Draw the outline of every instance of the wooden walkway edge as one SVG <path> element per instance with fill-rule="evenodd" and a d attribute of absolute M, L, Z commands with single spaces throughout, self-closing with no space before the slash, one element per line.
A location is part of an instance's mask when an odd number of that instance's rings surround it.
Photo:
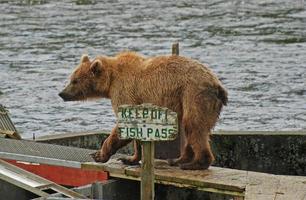
<path fill-rule="evenodd" d="M 235 199 L 258 200 L 306 200 L 306 177 L 288 176 L 277 175 L 262 173 L 239 170 L 216 167 L 211 167 L 207 170 L 182 170 L 177 167 L 169 167 L 164 160 L 155 160 L 155 183 L 195 189 L 215 193 L 230 195 L 235 197 Z M 104 164 L 100 163 L 89 162 L 80 164 L 82 169 L 101 170 L 109 172 L 110 177 L 122 178 L 132 180 L 140 180 L 140 170 L 139 166 L 127 166 L 115 159 L 113 159 Z"/>

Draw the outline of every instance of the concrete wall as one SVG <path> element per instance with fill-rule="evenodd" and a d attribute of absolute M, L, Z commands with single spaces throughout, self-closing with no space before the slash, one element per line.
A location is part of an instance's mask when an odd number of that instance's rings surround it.
<path fill-rule="evenodd" d="M 248 134 L 244 134 L 237 132 L 231 132 L 231 134 L 226 133 L 213 135 L 212 140 L 212 147 L 216 157 L 216 160 L 214 165 L 224 167 L 246 170 L 256 171 L 276 174 L 293 175 L 306 175 L 306 132 L 279 132 L 278 134 L 274 132 L 269 133 L 261 132 L 249 132 Z"/>
<path fill-rule="evenodd" d="M 82 148 L 93 149 L 99 149 L 101 144 L 108 136 L 108 132 L 107 131 L 104 131 L 100 132 L 89 132 L 71 133 L 55 134 L 38 137 L 35 141 L 61 145 L 66 146 L 70 146 Z"/>

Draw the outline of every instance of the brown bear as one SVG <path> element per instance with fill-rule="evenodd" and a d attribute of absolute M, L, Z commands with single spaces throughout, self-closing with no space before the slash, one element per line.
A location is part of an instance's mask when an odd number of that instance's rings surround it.
<path fill-rule="evenodd" d="M 125 104 L 129 104 L 136 105 L 144 103 L 151 103 L 158 106 L 165 107 L 177 112 L 178 116 L 180 129 L 185 133 L 186 143 L 178 159 L 168 159 L 169 165 L 178 165 L 183 169 L 206 169 L 210 166 L 214 159 L 209 142 L 210 134 L 217 121 L 223 105 L 227 104 L 228 99 L 226 91 L 214 73 L 206 66 L 194 60 L 185 57 L 173 55 L 169 56 L 160 56 L 147 58 L 134 52 L 123 52 L 113 57 L 99 56 L 90 62 L 89 56 L 82 56 L 80 64 L 71 75 L 71 80 L 69 84 L 59 95 L 66 101 L 71 101 L 84 100 L 94 98 L 107 98 L 111 99 L 112 107 L 117 116 L 118 106 Z M 114 127 L 110 135 L 104 142 L 100 150 L 95 153 L 94 158 L 97 162 L 105 162 L 120 148 L 132 141 L 130 140 L 120 140 L 118 137 L 117 127 Z M 135 151 L 134 156 L 122 159 L 123 162 L 130 164 L 138 163 L 140 159 L 139 143 L 135 141 Z"/>

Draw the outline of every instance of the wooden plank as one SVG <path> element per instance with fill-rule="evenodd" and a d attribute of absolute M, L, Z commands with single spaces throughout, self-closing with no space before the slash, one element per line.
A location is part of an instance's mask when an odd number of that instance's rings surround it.
<path fill-rule="evenodd" d="M 106 163 L 103 163 L 87 162 L 81 164 L 81 169 L 96 170 L 109 172 L 107 173 L 117 175 L 121 175 L 125 174 L 125 168 L 123 167 L 122 166 L 120 162 L 116 161 L 116 163 L 114 160 L 110 160 Z"/>
<path fill-rule="evenodd" d="M 261 173 L 253 172 L 248 172 L 248 181 L 246 189 L 246 193 L 245 200 L 255 200 L 259 199 L 266 200 L 304 200 L 306 196 L 306 177 L 286 176 L 277 175 Z"/>
<path fill-rule="evenodd" d="M 165 162 L 161 165 L 157 166 L 156 173 L 156 178 L 157 180 L 170 182 L 187 185 L 191 187 L 208 188 L 213 188 L 221 190 L 224 190 L 241 193 L 244 193 L 244 189 L 246 184 L 246 171 L 226 169 L 215 167 L 211 167 L 207 170 L 182 170 L 177 167 L 169 167 Z"/>
<path fill-rule="evenodd" d="M 154 142 L 150 142 L 144 141 L 146 142 L 142 142 L 142 155 L 141 176 L 141 200 L 154 200 L 154 191 L 155 193 L 154 186 Z"/>
<path fill-rule="evenodd" d="M 165 160 L 155 160 L 155 183 L 157 183 L 179 187 L 198 189 L 204 191 L 230 195 L 238 197 L 243 197 L 247 200 L 287 200 L 291 199 L 298 200 L 306 200 L 306 177 L 286 176 L 277 175 L 239 170 L 215 167 L 211 167 L 207 170 L 182 170 L 177 167 L 169 167 Z M 127 166 L 120 163 L 120 161 L 112 159 L 110 162 L 109 171 L 111 177 L 118 177 L 133 180 L 140 180 L 140 170 L 139 166 Z M 108 165 L 109 164 L 85 163 L 81 166 L 88 169 L 90 168 L 96 170 L 105 169 L 102 165 Z"/>
<path fill-rule="evenodd" d="M 246 171 L 226 169 L 215 167 L 210 167 L 209 170 L 182 170 L 177 167 L 171 167 L 163 160 L 155 160 L 155 183 L 159 183 L 167 185 L 171 185 L 179 187 L 194 188 L 205 191 L 221 193 L 222 194 L 227 194 L 237 196 L 243 196 L 246 184 Z M 141 171 L 139 166 L 129 166 L 123 165 L 119 160 L 112 159 L 108 162 L 103 164 L 97 163 L 82 163 L 81 168 L 96 170 L 104 170 L 108 169 L 109 175 L 112 177 L 122 178 L 132 180 L 140 180 L 140 173 Z"/>
<path fill-rule="evenodd" d="M 0 130 L 0 135 L 4 135 L 4 137 L 15 139 L 21 139 L 20 135 L 16 132 L 9 130 Z"/>
<path fill-rule="evenodd" d="M 306 200 L 306 178 L 304 177 L 296 177 L 280 176 L 278 177 L 279 181 L 279 186 L 277 191 L 275 195 L 275 200 L 286 200 L 291 199 Z"/>
<path fill-rule="evenodd" d="M 6 109 L 5 107 L 0 104 L 0 131 L 9 131 L 9 132 L 3 134 L 5 134 L 9 137 L 15 139 L 21 139 L 21 138 L 16 129 L 8 114 L 9 113 Z"/>
<path fill-rule="evenodd" d="M 275 175 L 271 175 L 262 173 L 251 172 L 247 172 L 247 183 L 245 196 L 245 200 L 254 200 L 258 199 L 265 200 L 273 200 L 277 191 L 279 183 L 279 180 L 275 178 Z"/>

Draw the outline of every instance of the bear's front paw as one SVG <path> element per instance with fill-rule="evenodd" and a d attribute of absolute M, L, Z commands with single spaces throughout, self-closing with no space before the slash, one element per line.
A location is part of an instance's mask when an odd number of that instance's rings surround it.
<path fill-rule="evenodd" d="M 183 170 L 204 170 L 208 169 L 210 165 L 209 164 L 205 164 L 197 162 L 192 162 L 188 163 L 180 164 L 179 167 Z"/>
<path fill-rule="evenodd" d="M 120 160 L 123 164 L 128 165 L 139 165 L 139 160 L 138 160 L 131 156 L 127 157 L 122 157 L 117 159 Z"/>
<path fill-rule="evenodd" d="M 108 161 L 109 160 L 105 158 L 101 152 L 102 151 L 96 151 L 98 152 L 94 152 L 89 154 L 95 161 L 96 162 L 100 162 L 104 163 Z"/>
<path fill-rule="evenodd" d="M 171 166 L 178 166 L 178 159 L 167 159 L 168 164 Z"/>

